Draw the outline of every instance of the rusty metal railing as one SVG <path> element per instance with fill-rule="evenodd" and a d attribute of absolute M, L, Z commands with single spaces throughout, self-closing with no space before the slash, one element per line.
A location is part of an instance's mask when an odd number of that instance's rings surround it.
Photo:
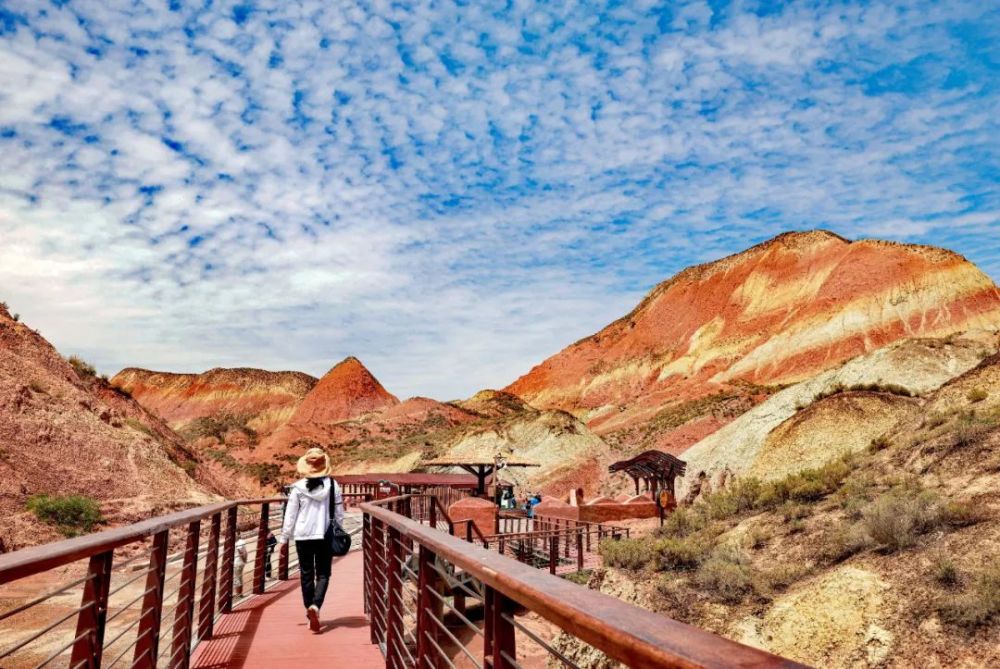
<path fill-rule="evenodd" d="M 594 657 L 594 648 L 611 662 L 630 667 L 731 669 L 737 667 L 761 669 L 789 668 L 804 666 L 611 598 L 427 525 L 413 496 L 405 495 L 362 504 L 365 604 L 371 627 L 371 642 L 380 646 L 388 669 L 473 667 L 477 669 L 522 669 L 527 656 L 537 661 L 539 650 L 551 666 L 590 667 L 583 657 Z M 583 528 L 569 529 L 582 537 Z"/>

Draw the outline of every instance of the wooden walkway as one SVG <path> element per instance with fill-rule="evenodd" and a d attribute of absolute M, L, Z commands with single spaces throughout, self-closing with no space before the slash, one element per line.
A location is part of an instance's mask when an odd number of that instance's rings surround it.
<path fill-rule="evenodd" d="M 363 561 L 361 551 L 353 551 L 344 557 L 334 560 L 331 583 L 321 615 L 321 633 L 310 633 L 302 602 L 297 578 L 278 584 L 264 594 L 251 598 L 218 621 L 213 638 L 200 643 L 192 658 L 191 667 L 195 669 L 274 669 L 322 666 L 349 667 L 353 669 L 382 669 L 386 665 L 377 645 L 371 645 L 368 622 L 363 611 Z"/>

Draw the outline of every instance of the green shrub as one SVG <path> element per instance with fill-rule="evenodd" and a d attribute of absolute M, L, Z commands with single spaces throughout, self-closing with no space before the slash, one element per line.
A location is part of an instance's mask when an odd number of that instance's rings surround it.
<path fill-rule="evenodd" d="M 819 556 L 822 560 L 832 564 L 838 563 L 872 546 L 872 541 L 861 524 L 837 526 L 820 537 Z"/>
<path fill-rule="evenodd" d="M 959 579 L 959 574 L 957 566 L 951 557 L 944 553 L 940 553 L 933 559 L 932 566 L 933 579 L 940 584 L 946 586 L 952 586 L 958 583 Z"/>
<path fill-rule="evenodd" d="M 847 454 L 818 468 L 807 469 L 790 475 L 782 479 L 764 484 L 756 505 L 761 508 L 775 508 L 788 501 L 807 502 L 815 502 L 839 489 L 845 480 L 856 469 L 856 460 L 853 455 Z"/>
<path fill-rule="evenodd" d="M 988 392 L 981 388 L 976 388 L 969 391 L 966 397 L 970 402 L 975 403 L 981 402 L 988 398 Z"/>
<path fill-rule="evenodd" d="M 586 586 L 589 582 L 590 577 L 592 573 L 592 570 L 587 569 L 570 573 L 563 575 L 563 578 L 578 585 Z"/>
<path fill-rule="evenodd" d="M 800 503 L 789 501 L 780 506 L 778 511 L 786 522 L 800 520 L 809 516 L 811 512 L 810 506 Z"/>
<path fill-rule="evenodd" d="M 713 552 L 710 558 L 701 565 L 695 575 L 695 582 L 703 589 L 713 594 L 723 601 L 729 603 L 738 603 L 753 591 L 754 575 L 749 561 L 744 554 L 737 549 L 729 547 L 720 547 Z"/>
<path fill-rule="evenodd" d="M 683 537 L 703 529 L 708 525 L 709 519 L 698 509 L 687 507 L 680 507 L 666 517 L 663 527 L 656 530 L 655 534 L 659 536 Z"/>
<path fill-rule="evenodd" d="M 960 595 L 947 598 L 941 601 L 938 608 L 941 618 L 946 622 L 969 628 L 976 627 L 996 618 L 1000 612 L 1000 567 L 993 566 L 977 575 L 970 590 Z"/>
<path fill-rule="evenodd" d="M 660 569 L 688 569 L 695 568 L 710 555 L 714 545 L 713 541 L 702 533 L 682 538 L 668 538 L 659 540 L 656 544 L 656 551 L 660 556 Z"/>
<path fill-rule="evenodd" d="M 914 545 L 921 535 L 942 524 L 945 518 L 943 505 L 936 494 L 911 486 L 905 486 L 896 489 L 876 499 L 863 513 L 863 525 L 868 534 L 877 545 L 890 553 Z"/>
<path fill-rule="evenodd" d="M 630 539 L 608 540 L 602 541 L 599 546 L 599 551 L 605 566 L 629 569 L 641 569 L 657 560 L 657 553 L 655 543 L 648 539 Z"/>
<path fill-rule="evenodd" d="M 81 380 L 85 380 L 96 377 L 97 373 L 95 367 L 75 355 L 71 355 L 67 360 Z"/>
<path fill-rule="evenodd" d="M 35 514 L 42 521 L 56 526 L 58 530 L 68 537 L 91 532 L 96 524 L 103 522 L 99 504 L 94 500 L 85 496 L 75 495 L 64 496 L 40 494 L 30 497 L 27 503 L 27 509 Z"/>

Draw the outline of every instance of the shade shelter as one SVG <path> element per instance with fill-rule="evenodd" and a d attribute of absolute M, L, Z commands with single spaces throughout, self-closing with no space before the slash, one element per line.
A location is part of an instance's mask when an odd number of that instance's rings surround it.
<path fill-rule="evenodd" d="M 423 462 L 421 466 L 446 467 L 458 467 L 477 477 L 477 495 L 484 498 L 486 494 L 486 484 L 487 478 L 499 469 L 517 467 L 540 467 L 539 463 L 511 458 L 497 457 L 492 458 L 453 456 Z"/>
<path fill-rule="evenodd" d="M 675 456 L 655 450 L 651 450 L 642 453 L 630 459 L 616 462 L 609 466 L 609 473 L 623 472 L 632 478 L 635 484 L 635 489 L 637 496 L 640 491 L 640 480 L 645 482 L 647 490 L 655 496 L 658 490 L 664 489 L 674 496 L 674 484 L 676 477 L 683 476 L 686 470 L 686 463 Z"/>

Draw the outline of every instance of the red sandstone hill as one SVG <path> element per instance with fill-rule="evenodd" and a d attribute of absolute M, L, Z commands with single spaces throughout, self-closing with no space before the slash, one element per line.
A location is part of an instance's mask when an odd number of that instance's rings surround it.
<path fill-rule="evenodd" d="M 290 426 L 313 423 L 328 423 L 346 420 L 388 406 L 398 404 L 399 400 L 387 391 L 363 364 L 356 358 L 352 356 L 344 359 L 325 374 L 299 405 L 289 421 Z"/>
<path fill-rule="evenodd" d="M 130 368 L 121 371 L 111 379 L 112 385 L 129 393 L 146 408 L 163 418 L 174 429 L 196 439 L 212 432 L 220 432 L 221 441 L 227 441 L 225 433 L 233 431 L 265 437 L 290 418 L 299 404 L 316 384 L 318 379 L 300 372 L 275 372 L 247 368 L 225 369 L 216 368 L 200 374 L 178 374 Z"/>
<path fill-rule="evenodd" d="M 131 522 L 155 512 L 211 501 L 212 496 L 187 473 L 198 471 L 194 461 L 174 432 L 125 394 L 115 390 L 80 365 L 78 373 L 41 335 L 11 317 L 4 305 L 0 304 L 0 512 L 6 520 L 0 527 L 0 551 L 60 538 L 54 530 L 39 523 L 24 507 L 31 494 L 81 494 L 97 499 L 110 522 Z"/>
<path fill-rule="evenodd" d="M 584 418 L 593 429 L 624 444 L 664 447 L 677 453 L 761 400 L 778 386 L 806 379 L 849 359 L 905 337 L 942 336 L 962 330 L 1000 328 L 1000 288 L 963 257 L 946 250 L 874 240 L 849 241 L 824 230 L 801 233 L 787 233 L 738 254 L 687 269 L 654 288 L 631 313 L 546 360 L 504 389 L 539 407 L 564 409 Z"/>
<path fill-rule="evenodd" d="M 398 406 L 399 400 L 385 389 L 381 384 L 357 358 L 351 356 L 343 360 L 327 372 L 301 401 L 287 422 L 262 442 L 263 449 L 252 459 L 259 460 L 266 453 L 272 456 L 289 456 L 301 449 L 296 443 L 309 442 L 323 446 L 354 438 L 353 429 L 340 424 L 380 410 Z"/>

